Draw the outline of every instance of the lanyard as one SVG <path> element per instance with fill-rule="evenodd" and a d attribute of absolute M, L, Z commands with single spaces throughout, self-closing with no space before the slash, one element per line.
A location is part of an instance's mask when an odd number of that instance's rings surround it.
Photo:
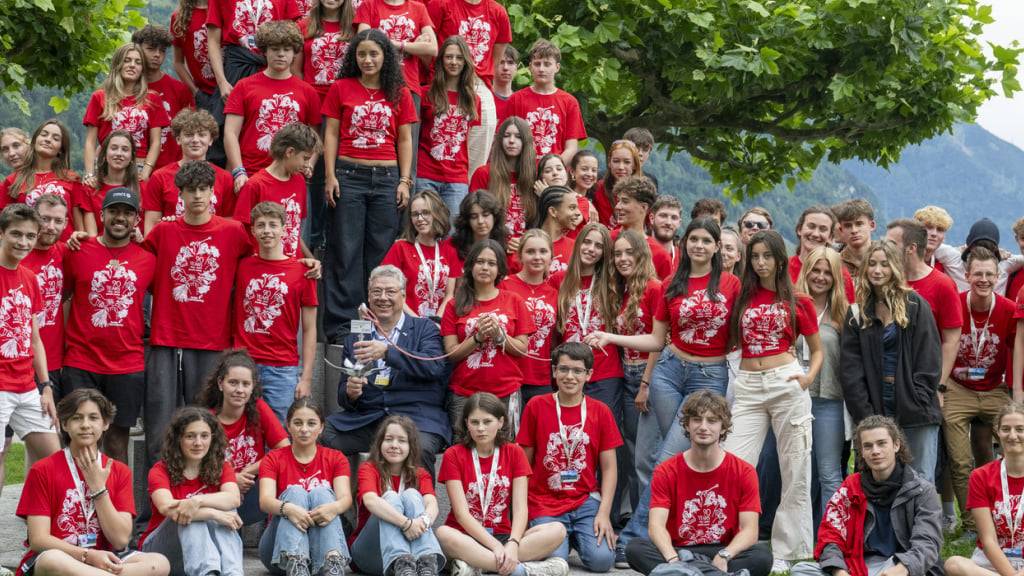
<path fill-rule="evenodd" d="M 589 333 L 593 299 L 591 289 L 589 288 L 585 290 L 579 290 L 575 297 L 574 306 L 580 327 L 581 338 Z M 585 308 L 582 302 L 584 293 L 587 295 Z"/>
<path fill-rule="evenodd" d="M 415 240 L 414 244 L 421 266 L 426 268 L 426 277 L 428 284 L 428 297 L 431 301 L 435 298 L 440 278 L 440 246 L 435 243 L 435 247 L 433 262 L 434 266 L 432 272 L 424 255 L 419 242 Z"/>
<path fill-rule="evenodd" d="M 582 438 L 587 415 L 587 404 L 586 397 L 583 398 L 580 409 L 581 411 L 580 429 L 574 440 L 570 443 L 566 429 L 561 418 L 561 407 L 558 397 L 558 393 L 553 393 L 555 404 L 556 415 L 558 422 L 559 430 L 559 434 L 565 454 L 566 464 L 568 466 L 574 452 Z"/>
<path fill-rule="evenodd" d="M 1007 523 L 1010 528 L 1011 548 L 1017 540 L 1017 532 L 1020 527 L 1022 518 L 1024 515 L 1024 494 L 1023 492 L 1017 506 L 1016 513 L 1011 515 L 1011 496 L 1009 491 L 1005 459 L 1001 461 L 1000 470 L 1001 483 L 1003 498 L 1006 508 L 1006 517 Z"/>
<path fill-rule="evenodd" d="M 63 450 L 76 490 L 80 497 L 79 504 L 83 514 L 84 522 L 87 532 L 90 520 L 94 513 L 94 507 L 92 503 L 88 498 L 87 491 L 84 483 L 80 477 L 69 448 Z M 102 466 L 100 453 L 97 451 L 97 465 Z"/>
<path fill-rule="evenodd" d="M 483 478 L 477 450 L 473 448 L 471 453 L 477 482 L 480 488 L 479 495 L 481 506 L 481 524 L 485 524 L 493 493 L 494 487 L 496 483 L 499 455 L 499 448 L 495 446 L 492 457 L 491 469 L 489 475 L 489 479 L 485 487 L 483 482 Z"/>
<path fill-rule="evenodd" d="M 991 295 L 992 301 L 984 324 L 980 330 L 975 325 L 972 310 L 970 303 L 971 293 L 969 292 L 967 297 L 968 319 L 970 328 L 971 340 L 975 357 L 979 356 L 989 336 L 989 324 L 995 306 L 996 300 L 995 294 Z"/>

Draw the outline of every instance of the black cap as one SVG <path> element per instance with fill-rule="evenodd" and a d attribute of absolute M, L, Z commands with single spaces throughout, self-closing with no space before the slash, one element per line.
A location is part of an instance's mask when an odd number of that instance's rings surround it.
<path fill-rule="evenodd" d="M 129 206 L 138 212 L 140 208 L 138 196 L 134 192 L 127 188 L 123 187 L 117 187 L 107 191 L 102 204 L 102 210 L 115 205 L 121 204 Z"/>
<path fill-rule="evenodd" d="M 965 261 L 970 252 L 970 248 L 981 241 L 989 241 L 998 249 L 1000 238 L 999 228 L 989 218 L 982 218 L 974 223 L 971 227 L 966 239 L 966 243 L 967 249 L 963 252 L 962 256 Z"/>

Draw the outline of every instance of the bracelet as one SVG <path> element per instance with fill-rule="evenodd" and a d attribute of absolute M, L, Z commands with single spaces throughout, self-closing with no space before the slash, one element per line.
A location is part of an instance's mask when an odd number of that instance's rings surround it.
<path fill-rule="evenodd" d="M 149 161 L 145 161 L 144 164 L 144 166 L 152 168 L 154 167 L 154 163 Z"/>
<path fill-rule="evenodd" d="M 240 166 L 232 170 L 231 174 L 234 179 L 238 179 L 241 175 L 246 175 L 246 171 L 244 167 Z"/>
<path fill-rule="evenodd" d="M 280 506 L 279 509 L 279 516 L 284 516 L 284 510 L 285 506 L 287 503 L 286 501 L 282 501 Z"/>
<path fill-rule="evenodd" d="M 411 518 L 407 518 L 407 520 L 402 530 L 404 532 L 411 528 L 413 521 Z"/>
<path fill-rule="evenodd" d="M 640 385 L 648 386 L 650 385 L 650 381 L 641 379 L 640 383 L 642 384 Z"/>
<path fill-rule="evenodd" d="M 666 559 L 667 564 L 668 563 L 669 563 L 680 560 L 678 554 Z"/>
<path fill-rule="evenodd" d="M 407 176 L 401 176 L 399 180 L 399 183 L 405 183 L 411 187 L 414 183 L 413 179 L 411 177 Z"/>
<path fill-rule="evenodd" d="M 108 493 L 108 489 L 105 487 L 100 490 L 96 491 L 96 492 L 89 495 L 89 500 L 94 500 L 103 495 Z"/>
<path fill-rule="evenodd" d="M 83 174 L 83 179 L 90 179 L 95 177 L 95 174 L 92 172 L 88 172 Z"/>
<path fill-rule="evenodd" d="M 515 543 L 517 546 L 521 546 L 521 544 L 519 540 L 515 538 L 511 538 L 511 536 L 508 541 L 511 542 Z"/>
<path fill-rule="evenodd" d="M 473 337 L 473 339 L 478 345 L 484 343 L 478 337 L 479 333 L 478 332 L 474 332 Z"/>

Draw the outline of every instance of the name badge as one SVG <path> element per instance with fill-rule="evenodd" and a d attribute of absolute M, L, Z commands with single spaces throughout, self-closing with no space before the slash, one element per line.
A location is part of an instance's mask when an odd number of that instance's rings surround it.
<path fill-rule="evenodd" d="M 579 472 L 575 470 L 564 470 L 559 473 L 560 480 L 562 484 L 572 484 L 578 481 L 580 477 Z"/>
<path fill-rule="evenodd" d="M 494 532 L 494 528 L 492 527 L 487 527 L 485 526 L 484 528 L 487 533 L 493 536 Z"/>
<path fill-rule="evenodd" d="M 986 369 L 979 367 L 970 367 L 967 371 L 967 376 L 969 380 L 973 380 L 978 381 L 983 380 L 986 374 Z"/>
<path fill-rule="evenodd" d="M 1011 548 L 1004 548 L 1002 549 L 1007 558 L 1018 558 L 1018 559 L 1022 558 L 1022 547 L 1015 547 Z"/>
<path fill-rule="evenodd" d="M 78 535 L 78 546 L 84 548 L 95 548 L 97 545 L 97 541 L 98 535 L 94 533 L 88 533 L 90 534 Z"/>
<path fill-rule="evenodd" d="M 374 379 L 374 385 L 378 387 L 386 387 L 389 385 L 390 379 L 389 375 L 380 373 L 378 373 Z"/>

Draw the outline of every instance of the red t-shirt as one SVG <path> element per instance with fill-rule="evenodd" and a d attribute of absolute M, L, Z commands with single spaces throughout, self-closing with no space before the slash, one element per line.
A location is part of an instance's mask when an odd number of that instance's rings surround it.
<path fill-rule="evenodd" d="M 453 445 L 445 451 L 438 475 L 439 483 L 454 480 L 461 482 L 470 515 L 485 528 L 492 529 L 494 534 L 511 534 L 512 490 L 513 479 L 531 475 L 530 466 L 521 447 L 510 442 L 504 444 L 497 450 L 498 462 L 490 503 L 485 518 L 480 498 L 485 497 L 494 455 L 478 458 L 482 477 L 477 480 L 472 455 L 472 449 L 462 444 Z M 454 511 L 450 511 L 445 521 L 445 525 L 465 533 L 465 530 L 457 520 Z"/>
<path fill-rule="evenodd" d="M 501 121 L 511 115 L 511 96 L 503 97 L 495 93 L 493 93 L 495 105 L 496 116 L 499 120 L 499 126 Z"/>
<path fill-rule="evenodd" d="M 970 389 L 980 391 L 991 390 L 1003 384 L 1007 366 L 1012 353 L 1016 331 L 1015 307 L 1014 302 L 994 293 L 995 303 L 990 315 L 988 310 L 981 312 L 969 310 L 967 298 L 969 291 L 965 291 L 959 295 L 961 303 L 961 313 L 973 323 L 975 331 L 972 335 L 971 325 L 965 322 L 960 336 L 956 360 L 951 375 L 956 382 Z M 979 377 L 969 369 L 984 371 Z"/>
<path fill-rule="evenodd" d="M 530 85 L 512 94 L 509 103 L 510 114 L 525 119 L 530 125 L 534 140 L 534 146 L 538 158 L 546 153 L 561 154 L 564 150 L 567 139 L 585 140 L 587 135 L 579 105 L 575 97 L 561 89 L 557 89 L 551 94 L 540 94 Z M 505 119 L 500 117 L 499 122 Z"/>
<path fill-rule="evenodd" d="M 552 242 L 552 259 L 549 268 L 549 274 L 553 274 L 566 271 L 570 262 L 575 243 L 575 237 L 567 234 Z"/>
<path fill-rule="evenodd" d="M 729 338 L 731 312 L 740 291 L 740 282 L 735 276 L 727 272 L 722 272 L 715 300 L 711 301 L 707 295 L 707 286 L 711 276 L 689 277 L 687 285 L 687 294 L 677 296 L 670 301 L 666 299 L 665 295 L 671 282 L 665 282 L 656 312 L 655 319 L 669 324 L 671 342 L 681 351 L 694 356 L 703 357 L 714 357 L 726 355 Z"/>
<path fill-rule="evenodd" d="M 433 0 L 428 6 L 431 20 L 434 24 L 437 34 L 439 47 L 448 36 L 459 35 L 464 38 L 470 50 L 476 69 L 477 75 L 490 87 L 494 74 L 493 49 L 496 44 L 507 44 L 512 42 L 512 32 L 509 17 L 504 7 L 494 0 L 483 0 L 475 4 L 462 0 Z"/>
<path fill-rule="evenodd" d="M 52 172 L 36 173 L 32 187 L 28 189 L 23 185 L 16 198 L 11 198 L 10 191 L 14 185 L 17 178 L 17 172 L 8 175 L 0 185 L 0 210 L 11 203 L 24 203 L 34 208 L 39 197 L 45 194 L 53 194 L 62 198 L 68 206 L 67 218 L 68 222 L 59 239 L 66 242 L 75 230 L 72 214 L 72 207 L 78 207 L 84 211 L 90 211 L 90 190 L 77 181 L 77 176 L 72 173 L 68 176 L 75 179 L 60 179 Z"/>
<path fill-rule="evenodd" d="M 38 317 L 45 309 L 45 304 L 41 295 L 35 274 L 27 266 L 19 265 L 14 271 L 0 265 L 0 356 L 3 360 L 0 364 L 0 392 L 26 393 L 35 389 L 33 361 L 32 335 L 33 317 Z"/>
<path fill-rule="evenodd" d="M 369 493 L 374 493 L 379 496 L 383 494 L 381 487 L 381 477 L 379 471 L 372 463 L 367 461 L 360 464 L 357 472 L 358 478 L 357 484 L 358 486 L 356 499 L 358 511 L 358 515 L 356 528 L 349 537 L 349 543 L 354 542 L 370 517 L 370 512 L 363 504 L 363 497 Z M 414 488 L 419 491 L 422 496 L 435 495 L 433 481 L 428 472 L 419 466 L 416 471 L 418 485 Z M 401 494 L 402 489 L 402 479 L 400 475 L 392 475 L 389 479 L 389 489 Z"/>
<path fill-rule="evenodd" d="M 584 195 L 577 193 L 577 204 L 581 215 L 581 219 L 575 228 L 566 234 L 572 238 L 575 239 L 584 226 L 590 221 L 590 213 L 591 203 Z M 674 271 L 675 267 L 675 263 L 673 258 L 672 263 L 672 270 Z"/>
<path fill-rule="evenodd" d="M 844 265 L 842 269 L 844 291 L 847 301 L 851 304 L 855 302 L 855 287 L 851 275 Z M 795 285 L 801 272 L 803 263 L 798 253 L 790 257 L 788 264 L 788 269 L 791 281 Z"/>
<path fill-rule="evenodd" d="M 173 37 L 173 46 L 180 51 L 193 82 L 198 89 L 207 94 L 211 93 L 217 88 L 215 76 L 209 60 L 208 49 L 208 35 L 206 25 L 208 17 L 208 8 L 192 8 L 191 19 L 183 35 Z M 180 13 L 176 11 L 171 14 L 170 29 L 173 33 Z"/>
<path fill-rule="evenodd" d="M 243 122 L 239 136 L 242 163 L 250 175 L 271 164 L 270 149 L 273 137 L 284 126 L 293 122 L 299 122 L 316 127 L 322 122 L 319 110 L 320 99 L 315 89 L 297 77 L 292 75 L 285 79 L 272 79 L 264 73 L 258 73 L 238 81 L 232 90 L 224 107 L 224 114 L 242 116 Z"/>
<path fill-rule="evenodd" d="M 169 119 L 173 119 L 179 111 L 196 107 L 193 95 L 183 82 L 167 74 L 163 75 L 158 81 L 148 83 L 149 90 L 158 96 Z M 168 124 L 161 130 L 161 150 L 156 164 L 158 168 L 182 159 L 182 151 Z"/>
<path fill-rule="evenodd" d="M 546 282 L 536 285 L 528 284 L 517 275 L 510 275 L 502 281 L 501 288 L 519 295 L 523 300 L 536 328 L 528 337 L 528 353 L 534 357 L 524 357 L 519 359 L 524 385 L 551 386 L 551 361 L 542 360 L 550 357 L 552 338 L 557 319 L 557 305 L 558 290 Z"/>
<path fill-rule="evenodd" d="M 505 225 L 507 234 L 511 238 L 520 238 L 526 229 L 525 212 L 517 187 L 517 173 L 513 172 L 510 176 L 510 193 L 508 204 L 505 208 Z M 475 170 L 470 181 L 470 191 L 489 190 L 490 182 L 490 164 L 484 164 Z"/>
<path fill-rule="evenodd" d="M 151 513 L 150 520 L 145 530 L 138 540 L 138 546 L 141 548 L 146 538 L 166 519 L 152 502 L 152 494 L 158 490 L 163 489 L 170 491 L 172 497 L 177 500 L 184 500 L 200 494 L 215 494 L 219 492 L 224 484 L 236 482 L 235 471 L 228 462 L 223 463 L 219 484 L 215 485 L 206 484 L 198 477 L 194 479 L 187 479 L 173 486 L 165 462 L 161 459 L 148 472 L 148 492 L 150 496 L 150 505 Z"/>
<path fill-rule="evenodd" d="M 221 351 L 229 346 L 230 336 L 231 293 L 234 286 L 236 268 L 240 259 L 252 252 L 249 236 L 241 223 L 212 215 L 210 222 L 196 226 L 187 224 L 183 219 L 172 222 L 160 222 L 146 237 L 144 247 L 157 256 L 157 273 L 153 283 L 153 306 L 150 344 L 160 346 Z"/>
<path fill-rule="evenodd" d="M 77 546 L 79 536 L 97 534 L 96 549 L 113 551 L 102 530 L 98 515 L 94 513 L 87 520 L 82 508 L 82 497 L 74 482 L 64 451 L 59 451 L 34 464 L 28 473 L 16 512 L 17 516 L 27 520 L 28 516 L 42 516 L 50 518 L 49 535 Z M 125 464 L 101 454 L 101 463 L 104 467 L 110 464 L 111 470 L 105 484 L 112 504 L 118 512 L 126 512 L 134 516 L 135 512 L 131 471 Z M 17 573 L 22 576 L 25 563 L 37 554 L 29 549 L 23 557 Z M 85 483 L 80 468 L 77 474 Z M 85 484 L 84 491 L 90 490 Z"/>
<path fill-rule="evenodd" d="M 555 406 L 555 394 L 544 394 L 530 400 L 523 412 L 516 442 L 522 447 L 535 449 L 531 468 L 535 471 L 531 478 L 529 506 L 531 519 L 546 516 L 558 516 L 577 508 L 585 502 L 591 493 L 600 492 L 597 475 L 600 470 L 600 453 L 621 446 L 623 441 L 615 420 L 608 406 L 594 398 L 584 399 L 587 405 L 587 421 L 581 424 L 581 405 L 561 408 L 561 421 L 565 429 L 568 446 L 562 441 Z M 577 480 L 563 480 L 563 472 L 576 472 Z"/>
<path fill-rule="evenodd" d="M 523 379 L 519 365 L 520 359 L 507 354 L 502 347 L 490 340 L 479 346 L 466 358 L 455 365 L 450 381 L 451 391 L 462 396 L 469 396 L 476 392 L 489 392 L 499 397 L 505 397 L 519 389 Z M 485 314 L 491 313 L 496 315 L 508 338 L 513 338 L 536 331 L 532 315 L 520 295 L 504 289 L 499 289 L 497 297 L 487 301 L 480 301 L 466 314 L 457 317 L 454 303 L 446 307 L 441 324 L 441 336 L 456 335 L 460 342 L 473 335 L 480 317 Z"/>
<path fill-rule="evenodd" d="M 939 331 L 951 328 L 961 328 L 964 324 L 958 299 L 959 299 L 958 291 L 954 281 L 941 271 L 934 269 L 927 276 L 915 281 L 908 281 L 908 286 L 929 303 Z"/>
<path fill-rule="evenodd" d="M 601 178 L 598 182 L 592 197 L 592 202 L 598 214 L 598 221 L 607 227 L 611 228 L 616 226 L 616 220 L 614 216 L 614 204 L 612 200 L 607 197 L 605 179 Z"/>
<path fill-rule="evenodd" d="M 277 482 L 275 498 L 289 487 L 295 485 L 307 491 L 320 487 L 333 488 L 333 480 L 340 477 L 349 478 L 350 468 L 347 458 L 339 451 L 319 445 L 312 460 L 306 464 L 299 463 L 293 454 L 291 445 L 270 451 L 260 463 L 259 479 L 268 478 Z"/>
<path fill-rule="evenodd" d="M 366 0 L 360 3 L 353 19 L 353 26 L 357 28 L 359 24 L 366 24 L 383 32 L 393 43 L 412 42 L 417 39 L 425 28 L 432 28 L 433 24 L 424 4 L 417 1 L 405 1 L 398 5 L 392 5 L 382 0 Z M 406 85 L 413 92 L 420 93 L 419 57 L 399 52 Z"/>
<path fill-rule="evenodd" d="M 398 126 L 417 122 L 416 111 L 411 93 L 407 87 L 402 88 L 396 103 L 389 102 L 381 89 L 372 90 L 365 88 L 357 78 L 341 78 L 332 85 L 323 104 L 322 115 L 340 120 L 338 155 L 365 160 L 397 160 Z"/>
<path fill-rule="evenodd" d="M 1012 300 L 1016 300 L 1017 296 L 1024 284 L 1024 269 L 1023 269 L 1011 274 L 1007 282 L 1007 286 L 1005 296 L 1006 297 Z"/>
<path fill-rule="evenodd" d="M 679 453 L 656 467 L 651 482 L 651 508 L 663 508 L 669 511 L 667 527 L 674 547 L 711 544 L 728 545 L 740 529 L 739 516 L 741 512 L 761 512 L 759 497 L 758 479 L 754 467 L 736 456 L 727 452 L 723 461 L 715 470 L 708 472 L 696 472 L 688 464 L 683 453 Z"/>
<path fill-rule="evenodd" d="M 342 39 L 340 22 L 321 21 L 323 32 L 320 36 L 305 38 L 310 22 L 304 21 L 299 24 L 304 37 L 303 58 L 303 80 L 309 84 L 317 91 L 321 106 L 331 86 L 336 79 L 338 71 L 349 45 L 348 41 Z"/>
<path fill-rule="evenodd" d="M 143 106 L 137 106 L 134 95 L 123 98 L 113 119 L 102 119 L 106 96 L 102 89 L 95 91 L 89 100 L 83 120 L 83 125 L 98 128 L 98 144 L 102 144 L 105 138 L 114 130 L 123 130 L 131 134 L 136 150 L 136 158 L 146 158 L 149 148 L 148 133 L 151 128 L 156 127 L 164 128 L 170 125 L 170 119 L 159 97 L 150 91 Z"/>
<path fill-rule="evenodd" d="M 406 279 L 406 305 L 420 317 L 437 316 L 443 299 L 448 281 L 458 276 L 453 271 L 459 268 L 457 254 L 452 244 L 444 242 L 433 246 L 419 245 L 422 255 L 422 259 L 416 249 L 416 244 L 400 238 L 394 243 L 381 263 L 383 265 L 393 265 L 402 271 Z"/>
<path fill-rule="evenodd" d="M 317 307 L 316 280 L 304 277 L 308 268 L 293 258 L 281 260 L 266 260 L 257 255 L 243 259 L 238 265 L 237 271 L 233 336 L 233 347 L 246 349 L 257 363 L 272 366 L 297 366 L 299 362 L 296 335 L 300 328 L 302 307 Z"/>
<path fill-rule="evenodd" d="M 565 321 L 565 329 L 563 335 L 563 342 L 582 342 L 584 336 L 595 331 L 609 331 L 613 328 L 606 325 L 597 303 L 590 304 L 592 276 L 581 277 L 581 286 L 573 304 L 569 308 L 568 317 Z M 596 382 L 603 379 L 624 377 L 618 347 L 610 344 L 601 349 L 594 351 L 594 362 L 593 371 L 590 382 Z M 549 282 L 552 286 L 559 287 L 564 277 L 564 273 L 558 273 L 549 277 Z M 587 314 L 589 307 L 589 327 L 584 330 L 581 326 L 581 318 Z"/>
<path fill-rule="evenodd" d="M 631 325 L 627 325 L 625 315 L 630 302 L 630 297 L 628 293 L 623 295 L 621 308 L 616 318 L 616 334 L 628 335 L 648 334 L 652 332 L 654 316 L 662 293 L 661 284 L 658 280 L 650 279 L 646 285 L 634 319 Z M 649 353 L 636 351 L 628 348 L 623 349 L 624 361 L 636 362 L 648 359 Z"/>
<path fill-rule="evenodd" d="M 144 296 L 154 278 L 158 258 L 133 242 L 118 248 L 107 248 L 94 237 L 82 243 L 80 250 L 68 254 L 65 261 L 66 285 L 73 292 L 71 310 L 67 325 L 65 365 L 100 374 L 123 374 L 143 371 L 145 367 L 143 337 L 144 331 L 143 302 Z"/>
<path fill-rule="evenodd" d="M 776 292 L 758 285 L 740 319 L 742 358 L 755 358 L 773 356 L 787 352 L 799 335 L 809 336 L 818 333 L 817 315 L 812 298 L 805 295 L 796 295 L 796 326 L 798 334 L 794 334 L 791 314 L 788 303 L 776 302 Z"/>
<path fill-rule="evenodd" d="M 300 243 L 300 235 L 303 221 L 306 215 L 307 190 L 305 177 L 300 173 L 295 173 L 286 181 L 281 181 L 266 170 L 262 169 L 246 181 L 240 191 L 234 210 L 234 219 L 247 225 L 247 229 L 251 229 L 251 211 L 260 202 L 269 201 L 281 204 L 285 210 L 284 234 L 282 240 L 285 256 L 303 258 Z"/>
<path fill-rule="evenodd" d="M 243 412 L 242 416 L 232 424 L 221 424 L 228 441 L 228 445 L 225 451 L 225 461 L 231 465 L 236 472 L 240 471 L 254 463 L 262 460 L 268 448 L 272 448 L 288 438 L 287 434 L 273 411 L 261 397 L 256 400 L 256 409 L 259 421 L 256 426 L 250 428 L 247 415 Z M 252 436 L 257 431 L 260 437 Z"/>
<path fill-rule="evenodd" d="M 970 474 L 966 507 L 969 510 L 980 508 L 986 508 L 990 510 L 995 527 L 997 542 L 1001 548 L 1021 547 L 1024 543 L 1024 525 L 1018 526 L 1015 533 L 1011 531 L 1011 526 L 1008 520 L 1014 518 L 1022 504 L 1021 495 L 1024 490 L 1024 477 L 1007 476 L 1009 500 L 1004 499 L 1000 471 L 1003 460 L 997 459 L 974 470 Z M 983 550 L 983 544 L 980 537 L 977 541 L 977 547 Z"/>
<path fill-rule="evenodd" d="M 43 303 L 43 310 L 36 318 L 38 328 L 46 353 L 48 371 L 59 370 L 63 365 L 65 319 L 62 305 L 63 301 L 64 275 L 63 261 L 68 253 L 67 245 L 63 242 L 59 241 L 46 250 L 35 248 L 22 260 L 21 265 L 35 273 L 39 290 Z"/>
<path fill-rule="evenodd" d="M 480 125 L 481 114 L 479 97 L 475 97 L 476 120 L 471 120 L 459 110 L 458 91 L 447 91 L 449 106 L 440 116 L 436 115 L 433 103 L 425 93 L 422 99 L 421 120 L 417 169 L 417 177 L 441 182 L 467 184 L 469 180 L 469 167 L 467 139 L 471 127 Z"/>
<path fill-rule="evenodd" d="M 255 41 L 255 36 L 259 26 L 267 22 L 278 20 L 297 20 L 301 17 L 294 0 L 209 0 L 208 7 L 207 26 L 221 29 L 221 46 L 240 45 L 258 53 Z"/>
<path fill-rule="evenodd" d="M 143 211 L 153 211 L 160 212 L 162 216 L 173 216 L 180 218 L 184 215 L 185 209 L 184 203 L 180 196 L 179 190 L 174 183 L 176 175 L 180 169 L 180 162 L 173 162 L 154 171 L 143 187 L 141 205 Z M 215 173 L 213 192 L 210 202 L 210 213 L 230 218 L 235 203 L 234 182 L 229 172 L 211 163 Z"/>

